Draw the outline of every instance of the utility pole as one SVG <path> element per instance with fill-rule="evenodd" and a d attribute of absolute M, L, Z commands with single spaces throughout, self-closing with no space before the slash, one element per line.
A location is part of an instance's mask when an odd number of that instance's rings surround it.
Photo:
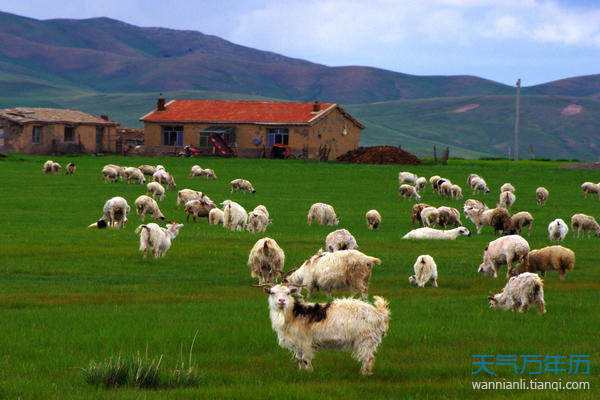
<path fill-rule="evenodd" d="M 513 160 L 518 161 L 519 159 L 519 146 L 518 142 L 519 138 L 520 111 L 520 99 L 521 79 L 518 79 L 516 83 L 516 111 L 514 131 L 513 155 Z"/>

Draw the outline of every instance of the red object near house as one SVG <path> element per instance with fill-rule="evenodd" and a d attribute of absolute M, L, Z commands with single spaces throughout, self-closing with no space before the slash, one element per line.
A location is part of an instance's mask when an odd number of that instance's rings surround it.
<path fill-rule="evenodd" d="M 225 141 L 220 135 L 216 134 L 210 134 L 209 141 L 213 144 L 216 154 L 225 157 L 230 157 L 235 155 L 233 149 L 227 145 Z"/>

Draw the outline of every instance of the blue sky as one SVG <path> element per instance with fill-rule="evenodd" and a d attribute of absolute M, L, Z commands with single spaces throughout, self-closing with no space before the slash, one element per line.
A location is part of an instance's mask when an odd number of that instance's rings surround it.
<path fill-rule="evenodd" d="M 521 77 L 525 86 L 571 76 L 600 73 L 600 0 L 367 0 L 299 0 L 198 1 L 168 0 L 74 0 L 54 1 L 51 8 L 47 0 L 2 0 L 1 10 L 40 19 L 57 18 L 84 18 L 105 16 L 142 26 L 154 26 L 196 30 L 221 37 L 243 45 L 330 65 L 368 65 L 410 74 L 427 75 L 471 74 L 511 84 Z"/>

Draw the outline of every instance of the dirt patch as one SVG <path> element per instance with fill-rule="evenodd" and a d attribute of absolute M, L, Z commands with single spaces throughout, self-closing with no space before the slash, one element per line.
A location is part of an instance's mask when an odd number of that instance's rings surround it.
<path fill-rule="evenodd" d="M 462 113 L 470 111 L 476 109 L 480 107 L 480 104 L 474 103 L 470 104 L 467 104 L 453 110 L 452 112 L 455 113 Z"/>
<path fill-rule="evenodd" d="M 373 147 L 360 147 L 357 149 L 346 153 L 337 158 L 337 161 L 353 163 L 376 164 L 419 164 L 420 160 L 416 156 L 397 147 L 391 146 L 375 146 Z"/>
<path fill-rule="evenodd" d="M 564 116 L 570 116 L 579 114 L 585 109 L 581 106 L 576 104 L 569 104 L 561 110 L 561 115 Z"/>
<path fill-rule="evenodd" d="M 593 170 L 600 169 L 600 162 L 596 162 L 594 163 L 572 163 L 562 164 L 561 163 L 560 168 L 569 169 L 589 169 Z"/>

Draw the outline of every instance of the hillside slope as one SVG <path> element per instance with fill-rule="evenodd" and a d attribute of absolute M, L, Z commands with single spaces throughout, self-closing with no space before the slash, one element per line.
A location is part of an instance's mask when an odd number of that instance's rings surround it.
<path fill-rule="evenodd" d="M 329 100 L 344 103 L 361 103 L 399 99 L 482 94 L 501 94 L 510 92 L 509 86 L 472 76 L 415 76 L 374 68 L 357 66 L 331 67 L 237 45 L 217 37 L 196 32 L 159 28 L 143 28 L 107 18 L 76 20 L 59 19 L 42 21 L 0 12 L 0 73 L 18 73 L 24 81 L 44 79 L 50 87 L 59 81 L 85 89 L 108 92 L 129 91 L 204 90 L 240 93 L 290 99 L 312 99 Z"/>
<path fill-rule="evenodd" d="M 422 155 L 431 155 L 433 143 L 451 146 L 451 155 L 472 157 L 483 154 L 506 157 L 512 144 L 514 124 L 514 96 L 480 96 L 473 97 L 448 98 L 400 101 L 348 106 L 349 111 L 367 125 L 363 137 L 365 144 L 397 144 Z M 600 101 L 593 99 L 552 96 L 523 96 L 522 101 L 520 152 L 522 158 L 534 157 L 597 160 L 600 153 Z"/>

